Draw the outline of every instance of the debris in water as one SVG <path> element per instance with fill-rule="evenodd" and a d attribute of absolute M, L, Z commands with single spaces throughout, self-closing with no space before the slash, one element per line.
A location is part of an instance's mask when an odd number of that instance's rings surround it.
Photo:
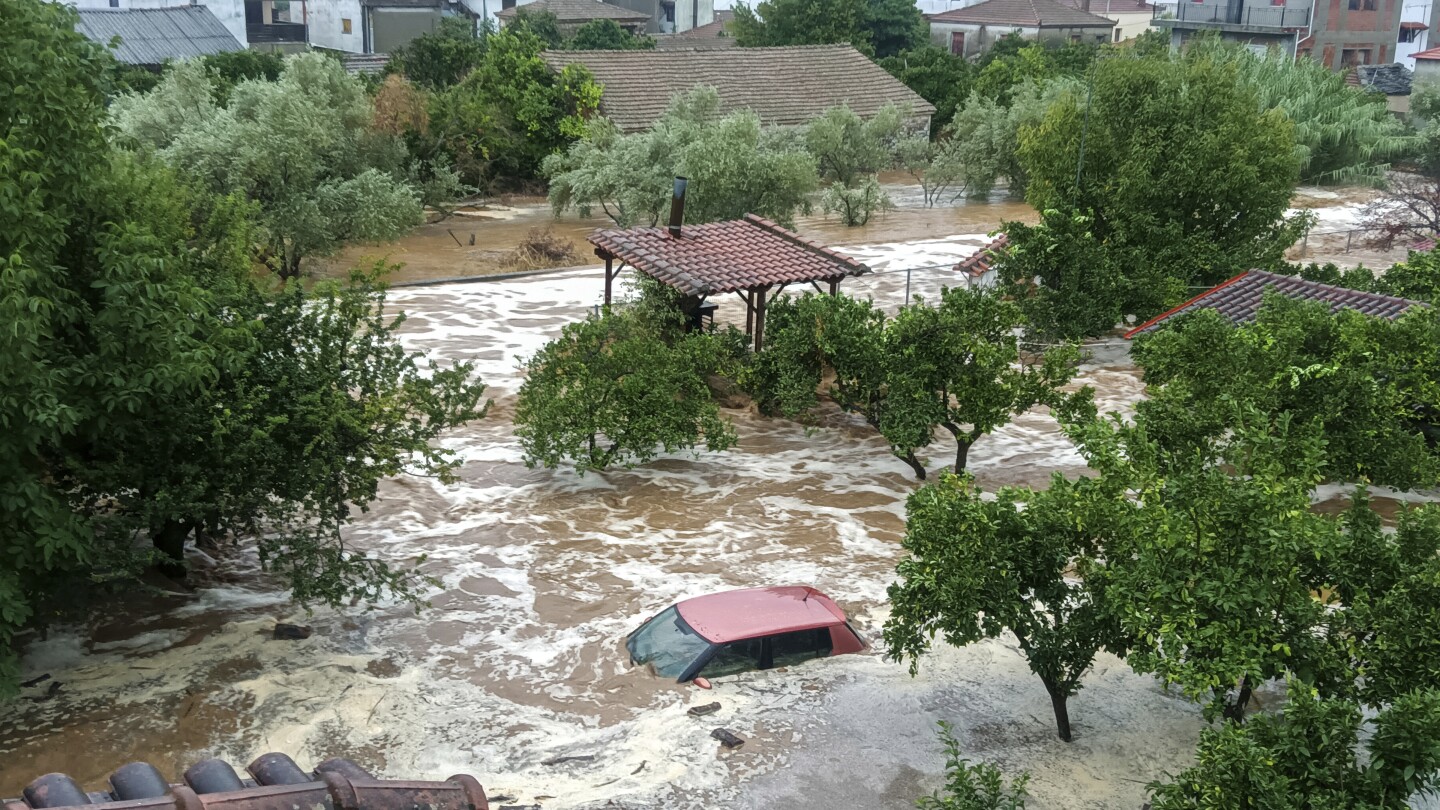
<path fill-rule="evenodd" d="M 283 623 L 276 623 L 273 633 L 273 638 L 279 640 L 301 640 L 309 638 L 313 632 L 312 627 Z"/>
<path fill-rule="evenodd" d="M 732 732 L 724 728 L 718 728 L 713 730 L 710 736 L 714 739 L 720 741 L 723 747 L 727 749 L 734 749 L 743 745 L 745 740 L 739 737 Z"/>
<path fill-rule="evenodd" d="M 542 810 L 541 805 L 537 804 L 531 805 L 501 805 L 498 810 Z"/>
<path fill-rule="evenodd" d="M 572 756 L 559 756 L 544 760 L 541 764 L 548 766 L 553 766 L 569 762 L 593 762 L 595 759 L 595 755 L 576 755 Z"/>
<path fill-rule="evenodd" d="M 642 763 L 629 775 L 633 776 L 638 774 L 642 772 L 647 767 L 648 761 L 642 761 Z"/>
<path fill-rule="evenodd" d="M 61 688 L 61 682 L 55 680 L 43 695 L 32 696 L 30 699 L 37 702 L 42 702 L 50 700 L 57 696 Z"/>
<path fill-rule="evenodd" d="M 46 673 L 24 682 L 20 684 L 22 688 L 26 688 L 38 685 L 51 678 L 51 674 Z"/>
<path fill-rule="evenodd" d="M 690 708 L 687 713 L 693 717 L 700 717 L 712 714 L 718 711 L 722 707 L 718 701 L 707 704 Z"/>

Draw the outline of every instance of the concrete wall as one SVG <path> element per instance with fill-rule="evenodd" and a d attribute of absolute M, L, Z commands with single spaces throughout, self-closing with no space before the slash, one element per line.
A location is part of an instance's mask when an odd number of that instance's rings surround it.
<path fill-rule="evenodd" d="M 1351 62 L 1359 64 L 1382 64 L 1396 61 L 1398 30 L 1402 9 L 1402 0 L 1315 0 L 1312 34 L 1313 42 L 1308 54 L 1332 69 L 1341 69 L 1347 65 L 1347 50 Z M 1354 9 L 1349 8 L 1352 2 L 1359 7 Z"/>
<path fill-rule="evenodd" d="M 1066 43 L 1076 36 L 1084 43 L 1110 42 L 1112 35 L 1110 28 L 1061 29 L 1041 29 L 1002 25 L 984 25 L 940 22 L 932 21 L 930 27 L 932 42 L 937 46 L 951 51 L 954 34 L 964 33 L 963 57 L 973 57 L 985 52 L 999 39 L 1011 33 L 1017 33 L 1025 39 L 1045 42 Z"/>
<path fill-rule="evenodd" d="M 1415 85 L 1440 82 L 1440 60 L 1424 59 L 1422 60 L 1415 60 L 1414 75 L 1413 81 Z"/>
<path fill-rule="evenodd" d="M 242 45 L 248 45 L 246 30 L 245 8 L 243 0 L 204 0 L 195 4 L 206 6 Z M 116 0 L 118 5 L 111 5 L 110 0 L 68 0 L 73 7 L 91 9 L 119 8 L 124 9 L 148 9 L 167 8 L 190 5 L 189 0 Z"/>
<path fill-rule="evenodd" d="M 359 0 L 308 0 L 308 37 L 312 46 L 353 53 L 364 53 L 364 20 Z M 343 20 L 350 20 L 350 32 L 345 34 Z"/>
<path fill-rule="evenodd" d="M 1093 0 L 1091 8 L 1092 12 L 1118 23 L 1112 33 L 1112 41 L 1121 42 L 1136 38 L 1148 30 L 1152 29 L 1152 12 L 1110 13 L 1105 10 L 1103 0 Z"/>
<path fill-rule="evenodd" d="M 433 8 L 370 8 L 367 17 L 370 32 L 369 47 L 371 53 L 390 53 L 422 34 L 433 31 L 441 18 L 441 10 Z"/>
<path fill-rule="evenodd" d="M 1272 35 L 1223 31 L 1219 33 L 1222 40 L 1228 42 L 1237 42 L 1250 48 L 1257 53 L 1265 53 L 1274 48 L 1293 58 L 1296 52 L 1297 38 L 1293 33 L 1278 32 Z M 1171 32 L 1171 49 L 1181 49 L 1189 39 L 1202 33 L 1194 29 L 1173 28 Z"/>

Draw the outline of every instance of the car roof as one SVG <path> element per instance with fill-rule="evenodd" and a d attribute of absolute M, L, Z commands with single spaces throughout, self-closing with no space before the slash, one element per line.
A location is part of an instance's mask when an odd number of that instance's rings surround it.
<path fill-rule="evenodd" d="M 684 621 L 701 636 L 712 643 L 723 643 L 779 633 L 829 626 L 845 622 L 844 612 L 829 598 L 814 588 L 803 586 L 784 586 L 735 590 L 692 598 L 678 603 L 676 607 Z"/>

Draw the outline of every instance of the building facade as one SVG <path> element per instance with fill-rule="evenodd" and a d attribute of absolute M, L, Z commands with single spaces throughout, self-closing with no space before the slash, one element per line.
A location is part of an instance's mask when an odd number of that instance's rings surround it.
<path fill-rule="evenodd" d="M 1300 42 L 1300 52 L 1335 70 L 1368 65 L 1384 64 L 1396 61 L 1403 0 L 1315 0 L 1314 17 L 1310 35 Z"/>
<path fill-rule="evenodd" d="M 309 16 L 309 43 L 315 47 L 357 54 L 382 54 L 389 53 L 420 35 L 434 30 L 443 17 L 457 12 L 441 0 L 308 0 Z"/>
<path fill-rule="evenodd" d="M 973 5 L 928 15 L 932 43 L 956 55 L 968 58 L 983 54 L 1000 39 L 1012 33 L 1028 40 L 1059 43 L 1072 42 L 1101 43 L 1114 41 L 1115 21 L 1055 0 L 984 0 Z"/>
<path fill-rule="evenodd" d="M 1265 52 L 1275 47 L 1292 57 L 1300 50 L 1311 29 L 1313 0 L 1214 0 L 1182 1 L 1155 5 L 1154 26 L 1170 33 L 1172 47 L 1181 48 L 1187 40 L 1203 32 L 1215 32 L 1224 40 L 1242 43 L 1258 52 Z M 1356 2 L 1376 2 L 1376 0 L 1356 0 Z M 1384 3 L 1398 0 L 1379 0 Z"/>

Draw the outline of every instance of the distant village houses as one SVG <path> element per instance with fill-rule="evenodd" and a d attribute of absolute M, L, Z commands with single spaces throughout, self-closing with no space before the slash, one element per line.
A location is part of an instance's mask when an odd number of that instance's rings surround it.
<path fill-rule="evenodd" d="M 1062 44 L 1067 42 L 1102 43 L 1114 41 L 1115 21 L 1056 0 L 984 0 L 973 5 L 929 15 L 931 41 L 958 56 L 975 57 L 984 53 L 1000 39 L 1011 34 L 1017 34 L 1026 39 L 1045 43 Z"/>

